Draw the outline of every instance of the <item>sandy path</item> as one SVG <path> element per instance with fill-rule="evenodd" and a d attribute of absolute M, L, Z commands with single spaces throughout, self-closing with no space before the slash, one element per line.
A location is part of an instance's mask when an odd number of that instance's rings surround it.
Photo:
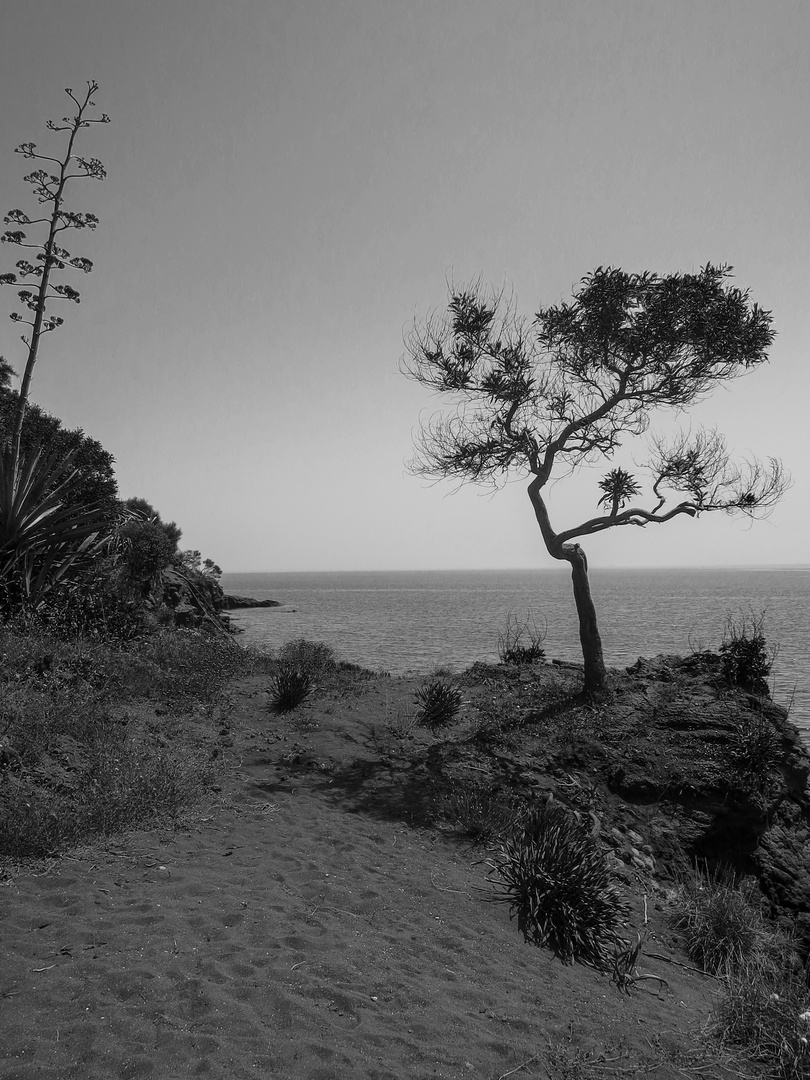
<path fill-rule="evenodd" d="M 699 977 L 669 969 L 670 989 L 662 1000 L 649 988 L 622 996 L 608 979 L 578 965 L 565 967 L 549 953 L 524 944 L 503 905 L 492 903 L 476 853 L 435 833 L 354 811 L 322 774 L 286 777 L 252 687 L 245 683 L 232 716 L 236 766 L 222 780 L 221 800 L 186 830 L 169 835 L 142 832 L 65 857 L 40 876 L 20 875 L 0 889 L 2 936 L 0 979 L 0 1077 L 4 1080 L 127 1080 L 138 1077 L 276 1077 L 324 1080 L 403 1078 L 498 1078 L 534 1057 L 516 1076 L 548 1077 L 549 1048 L 567 1041 L 570 1048 L 656 1058 L 658 1079 L 681 1075 L 661 1059 L 689 1046 L 708 1006 L 709 986 Z M 358 746 L 367 720 L 362 701 L 350 708 L 343 728 L 334 708 L 307 741 L 330 748 L 339 729 Z M 375 690 L 368 688 L 365 705 L 373 707 Z"/>

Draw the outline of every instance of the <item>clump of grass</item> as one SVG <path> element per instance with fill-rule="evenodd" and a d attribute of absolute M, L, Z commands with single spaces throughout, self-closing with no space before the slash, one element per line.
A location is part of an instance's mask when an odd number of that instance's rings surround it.
<path fill-rule="evenodd" d="M 547 634 L 547 625 L 540 631 L 530 615 L 521 623 L 512 612 L 507 618 L 506 630 L 498 637 L 498 655 L 504 664 L 529 664 L 545 659 L 545 651 L 542 646 Z"/>
<path fill-rule="evenodd" d="M 392 714 L 387 715 L 384 724 L 385 728 L 389 734 L 398 739 L 405 739 L 412 735 L 417 722 L 416 718 L 412 712 L 402 709 L 398 709 Z"/>
<path fill-rule="evenodd" d="M 314 691 L 314 682 L 311 673 L 290 663 L 283 663 L 272 681 L 270 689 L 270 708 L 277 713 L 284 713 L 294 710 L 306 702 Z"/>
<path fill-rule="evenodd" d="M 793 969 L 771 956 L 760 953 L 726 974 L 723 990 L 713 1011 L 711 1028 L 723 1044 L 742 1048 L 751 1058 L 764 1063 L 773 1080 L 806 1080 L 810 1075 L 810 994 L 806 981 Z"/>
<path fill-rule="evenodd" d="M 519 928 L 527 941 L 539 946 L 551 946 L 566 963 L 580 958 L 604 970 L 610 965 L 617 936 L 617 926 L 624 913 L 624 906 L 608 865 L 596 842 L 574 815 L 555 803 L 551 802 L 532 812 L 519 832 L 504 842 L 495 858 L 490 861 L 490 878 L 503 893 L 497 898 L 510 904 L 510 916 L 517 915 Z"/>
<path fill-rule="evenodd" d="M 437 679 L 429 682 L 416 691 L 414 700 L 418 710 L 417 715 L 418 722 L 426 726 L 435 727 L 448 725 L 456 718 L 463 704 L 462 692 L 459 688 L 447 682 Z"/>
<path fill-rule="evenodd" d="M 728 868 L 710 872 L 707 867 L 697 868 L 694 878 L 682 884 L 673 901 L 670 921 L 684 933 L 686 951 L 692 960 L 720 978 L 723 985 L 712 1014 L 711 1029 L 723 1044 L 742 1049 L 749 1057 L 763 1063 L 773 1080 L 810 1080 L 810 989 L 791 940 L 782 932 L 769 926 L 762 915 L 755 886 L 739 882 Z"/>
<path fill-rule="evenodd" d="M 457 832 L 477 843 L 490 843 L 513 831 L 524 811 L 523 802 L 513 797 L 507 797 L 491 784 L 473 780 L 459 780 L 451 784 L 441 797 L 442 812 Z"/>
<path fill-rule="evenodd" d="M 765 792 L 780 760 L 780 739 L 772 724 L 762 711 L 755 710 L 738 718 L 729 738 L 728 759 L 733 778 L 745 791 Z"/>
<path fill-rule="evenodd" d="M 671 925 L 683 933 L 685 950 L 692 961 L 714 975 L 739 969 L 751 961 L 761 950 L 766 934 L 766 927 L 752 888 L 743 888 L 730 869 L 722 867 L 714 871 L 697 866 L 693 879 L 680 884 L 670 915 Z"/>
<path fill-rule="evenodd" d="M 758 694 L 767 694 L 768 690 L 767 680 L 772 668 L 772 659 L 769 654 L 764 633 L 764 612 L 759 615 L 742 616 L 737 620 L 728 614 L 720 648 L 721 668 L 726 681 L 733 685 L 739 685 Z"/>

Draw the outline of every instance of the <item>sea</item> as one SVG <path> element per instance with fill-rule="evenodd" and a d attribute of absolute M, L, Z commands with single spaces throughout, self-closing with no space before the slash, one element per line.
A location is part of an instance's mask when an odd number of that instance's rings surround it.
<path fill-rule="evenodd" d="M 328 643 L 340 659 L 394 674 L 426 674 L 439 667 L 460 672 L 476 661 L 497 661 L 499 641 L 511 620 L 543 632 L 547 659 L 581 660 L 571 581 L 564 568 L 531 570 L 260 573 L 223 574 L 222 585 L 226 593 L 279 601 L 280 608 L 239 609 L 230 614 L 245 643 L 271 653 L 293 638 L 303 637 Z M 774 657 L 770 681 L 773 700 L 790 709 L 790 717 L 810 742 L 810 566 L 768 569 L 593 569 L 591 583 L 607 666 L 624 668 L 640 658 L 718 649 L 728 625 L 762 620 L 767 644 Z"/>

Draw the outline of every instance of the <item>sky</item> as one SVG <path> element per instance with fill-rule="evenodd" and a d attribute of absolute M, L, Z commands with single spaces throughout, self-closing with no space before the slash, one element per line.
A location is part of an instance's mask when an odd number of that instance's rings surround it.
<path fill-rule="evenodd" d="M 0 78 L 0 209 L 33 209 L 16 145 L 31 139 L 45 153 L 61 147 L 44 122 L 67 115 L 65 89 L 98 81 L 97 101 L 112 123 L 82 132 L 78 152 L 103 159 L 107 180 L 75 182 L 69 207 L 98 215 L 98 231 L 72 234 L 72 251 L 95 261 L 62 328 L 44 338 L 32 388 L 33 401 L 100 441 L 115 457 L 120 495 L 143 497 L 183 529 L 182 547 L 197 548 L 228 572 L 548 567 L 522 478 L 497 491 L 424 481 L 407 471 L 415 429 L 444 403 L 399 373 L 404 338 L 412 324 L 447 305 L 447 282 L 478 278 L 508 289 L 525 315 L 569 297 L 583 276 L 601 264 L 661 273 L 690 272 L 710 262 L 733 264 L 736 284 L 772 313 L 777 334 L 768 364 L 717 391 L 691 414 L 692 422 L 719 427 L 737 453 L 782 458 L 795 483 L 768 521 L 753 523 L 714 514 L 641 529 L 613 529 L 583 544 L 592 567 L 789 565 L 810 563 L 810 479 L 807 472 L 810 320 L 810 142 L 808 138 L 810 5 L 803 0 L 373 0 L 14 0 L 4 0 Z M 548 492 L 552 522 L 560 531 L 594 515 L 606 465 L 557 482 Z M 9 289 L 0 291 L 0 353 L 21 373 L 25 358 Z M 12 270 L 17 250 L 3 246 L 0 271 Z"/>

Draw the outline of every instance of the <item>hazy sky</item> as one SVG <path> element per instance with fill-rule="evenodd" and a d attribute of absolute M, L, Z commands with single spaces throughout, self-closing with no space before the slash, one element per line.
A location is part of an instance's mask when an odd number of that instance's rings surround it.
<path fill-rule="evenodd" d="M 0 210 L 31 208 L 23 160 L 11 151 L 24 139 L 55 148 L 44 122 L 67 114 L 64 87 L 99 81 L 98 104 L 113 120 L 84 134 L 78 152 L 102 158 L 110 174 L 104 184 L 76 183 L 70 205 L 99 215 L 98 232 L 71 235 L 73 251 L 95 260 L 96 272 L 80 281 L 82 304 L 65 311 L 66 326 L 44 339 L 33 387 L 33 400 L 101 441 L 116 458 L 120 494 L 143 496 L 184 529 L 183 547 L 197 547 L 228 571 L 549 566 L 522 481 L 497 493 L 424 484 L 405 470 L 418 418 L 441 404 L 398 373 L 405 330 L 446 300 L 446 280 L 477 276 L 512 289 L 523 312 L 558 301 L 598 264 L 666 273 L 727 261 L 760 305 L 773 310 L 778 335 L 769 364 L 708 399 L 695 418 L 720 428 L 739 452 L 783 458 L 796 483 L 769 521 L 752 525 L 720 516 L 608 532 L 584 545 L 594 566 L 810 563 L 808 449 L 810 302 L 809 3 L 797 0 L 150 0 L 4 0 L 0 52 Z M 550 491 L 551 520 L 561 529 L 595 513 L 601 469 Z M 21 372 L 24 358 L 7 289 L 0 293 L 0 352 Z M 2 247 L 0 270 L 12 269 L 16 250 Z"/>

